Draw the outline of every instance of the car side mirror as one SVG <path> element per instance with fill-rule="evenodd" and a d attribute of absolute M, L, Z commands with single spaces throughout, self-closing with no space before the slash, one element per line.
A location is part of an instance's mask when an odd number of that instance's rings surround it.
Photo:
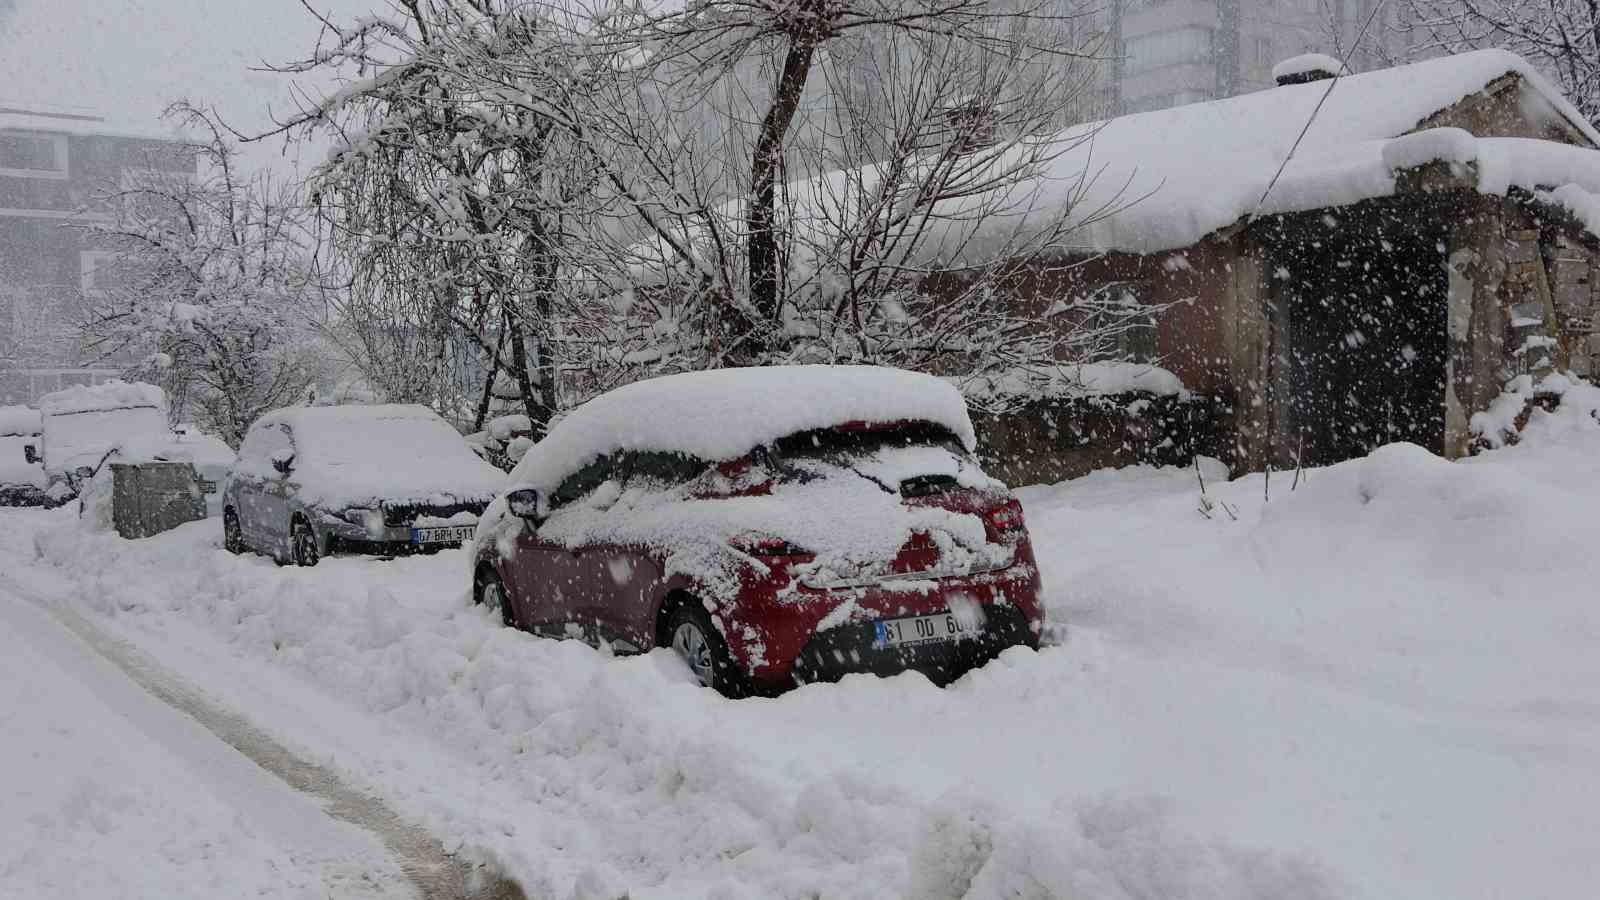
<path fill-rule="evenodd" d="M 28 464 L 38 464 L 39 458 L 36 447 L 32 443 L 24 445 L 23 449 L 25 459 Z"/>
<path fill-rule="evenodd" d="M 289 475 L 292 469 L 294 460 L 293 453 L 281 450 L 272 455 L 271 460 L 274 469 L 281 475 Z"/>
<path fill-rule="evenodd" d="M 539 518 L 539 499 L 537 490 L 528 488 L 511 491 L 507 496 L 508 508 L 512 514 L 537 525 Z"/>

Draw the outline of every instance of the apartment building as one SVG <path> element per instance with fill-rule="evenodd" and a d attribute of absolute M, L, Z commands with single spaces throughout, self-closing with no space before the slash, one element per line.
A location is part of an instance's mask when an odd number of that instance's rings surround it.
<path fill-rule="evenodd" d="M 152 170 L 194 174 L 197 161 L 186 145 L 167 134 L 118 128 L 90 110 L 32 107 L 0 100 L 0 404 L 31 403 L 43 394 L 67 385 L 95 383 L 115 374 L 118 360 L 101 359 L 81 346 L 79 336 L 86 300 L 105 287 L 99 265 L 108 252 L 78 226 L 113 216 L 106 197 L 137 172 Z"/>
<path fill-rule="evenodd" d="M 1271 68 L 1280 60 L 1309 52 L 1325 53 L 1348 61 L 1357 72 L 1379 66 L 1370 50 L 1395 40 L 1395 8 L 1378 0 L 1123 0 L 1111 7 L 1111 29 L 1120 50 L 1110 69 L 1120 113 L 1136 113 L 1236 95 L 1271 87 Z M 1358 44 L 1365 48 L 1359 53 L 1351 49 Z"/>

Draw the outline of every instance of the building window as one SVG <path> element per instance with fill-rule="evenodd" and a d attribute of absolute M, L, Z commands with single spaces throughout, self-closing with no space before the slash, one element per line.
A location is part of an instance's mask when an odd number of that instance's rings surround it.
<path fill-rule="evenodd" d="M 1134 74 L 1172 65 L 1187 64 L 1209 64 L 1212 60 L 1214 31 L 1210 28 L 1193 26 L 1131 37 L 1125 41 L 1126 73 Z"/>
<path fill-rule="evenodd" d="M 115 285 L 117 256 L 115 252 L 101 251 L 81 251 L 79 255 L 80 267 L 80 285 L 83 296 L 93 298 L 101 298 L 105 296 L 109 288 Z"/>
<path fill-rule="evenodd" d="M 44 134 L 24 132 L 0 132 L 0 175 L 31 178 L 64 179 L 68 178 L 68 143 L 65 135 Z"/>

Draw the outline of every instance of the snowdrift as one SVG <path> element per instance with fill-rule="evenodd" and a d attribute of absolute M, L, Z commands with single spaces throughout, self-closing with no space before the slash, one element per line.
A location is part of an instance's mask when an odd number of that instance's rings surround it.
<path fill-rule="evenodd" d="M 1194 472 L 1130 468 L 1024 492 L 1056 641 L 1038 652 L 1014 651 L 941 691 L 916 674 L 805 687 L 779 699 L 731 702 L 698 688 L 670 654 L 614 659 L 578 643 L 543 640 L 506 630 L 467 600 L 466 550 L 385 563 L 335 558 L 309 571 L 227 556 L 203 523 L 136 544 L 107 539 L 66 523 L 37 535 L 36 553 L 75 579 L 75 603 L 137 643 L 175 647 L 170 657 L 294 746 L 323 757 L 472 855 L 495 860 L 537 897 L 926 897 L 1247 898 L 1585 896 L 1596 882 L 1600 729 L 1589 687 L 1600 680 L 1596 503 L 1600 503 L 1600 430 L 1595 389 L 1577 386 L 1554 413 L 1534 411 L 1517 445 L 1453 464 L 1401 444 L 1339 466 L 1306 471 L 1295 491 L 1284 474 L 1207 485 L 1238 517 L 1199 517 Z M 280 672 L 338 712 L 310 720 L 266 690 Z"/>

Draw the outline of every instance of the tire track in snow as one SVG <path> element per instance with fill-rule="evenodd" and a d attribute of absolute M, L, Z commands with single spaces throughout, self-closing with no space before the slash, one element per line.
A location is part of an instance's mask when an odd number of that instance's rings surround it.
<path fill-rule="evenodd" d="M 519 884 L 484 866 L 476 866 L 449 853 L 435 836 L 405 820 L 378 799 L 345 784 L 334 772 L 298 756 L 255 727 L 246 718 L 215 703 L 163 669 L 138 649 L 107 635 L 73 610 L 45 601 L 9 579 L 0 579 L 8 592 L 26 598 L 45 611 L 151 695 L 197 721 L 204 728 L 264 770 L 295 789 L 322 800 L 324 810 L 332 818 L 363 828 L 378 837 L 394 857 L 423 900 L 527 900 Z"/>

